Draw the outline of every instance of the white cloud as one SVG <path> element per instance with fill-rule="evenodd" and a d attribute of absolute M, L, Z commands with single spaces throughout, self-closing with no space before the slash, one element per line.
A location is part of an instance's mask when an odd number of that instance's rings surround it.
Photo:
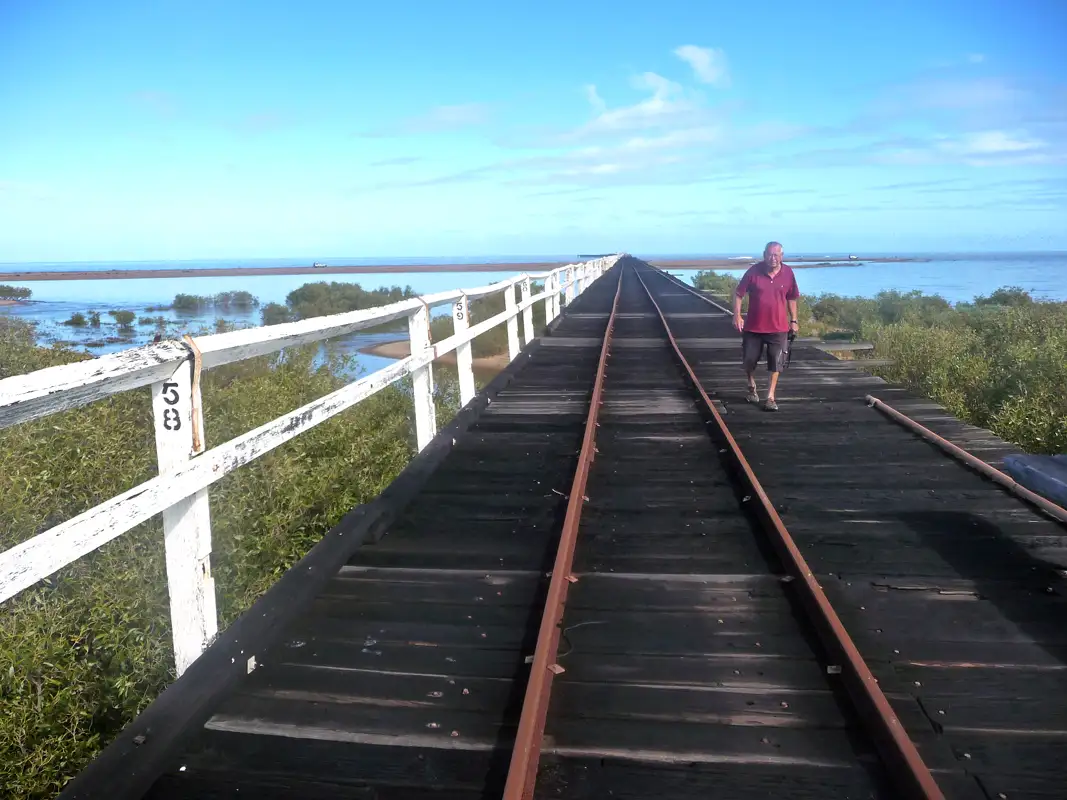
<path fill-rule="evenodd" d="M 468 103 L 464 104 L 438 106 L 429 110 L 425 115 L 408 120 L 407 127 L 414 130 L 430 132 L 479 125 L 488 121 L 489 117 L 488 107 L 480 103 Z"/>
<path fill-rule="evenodd" d="M 988 155 L 1008 153 L 1016 153 L 1038 149 L 1043 147 L 1045 143 L 1037 139 L 1025 138 L 1000 130 L 991 130 L 967 134 L 959 142 L 953 143 L 951 149 L 968 154 L 983 155 Z"/>
<path fill-rule="evenodd" d="M 987 57 L 983 54 L 979 53 L 972 53 L 967 56 L 967 61 L 972 64 L 976 64 L 983 63 Z"/>
<path fill-rule="evenodd" d="M 623 134 L 627 132 L 667 126 L 684 126 L 691 123 L 700 111 L 698 103 L 685 95 L 683 88 L 678 84 L 652 72 L 646 72 L 633 78 L 631 82 L 635 88 L 651 92 L 651 96 L 635 104 L 611 109 L 604 104 L 595 118 L 565 137 L 571 139 L 608 134 Z M 602 102 L 597 93 L 596 98 Z"/>
<path fill-rule="evenodd" d="M 597 113 L 603 113 L 606 109 L 606 103 L 599 94 L 596 86 L 592 84 L 588 84 L 583 87 L 587 98 L 590 104 Z"/>
<path fill-rule="evenodd" d="M 372 137 L 437 133 L 482 125 L 489 121 L 489 107 L 482 103 L 468 103 L 464 104 L 435 106 L 422 114 L 410 117 L 390 126 L 365 134 Z"/>
<path fill-rule="evenodd" d="M 1025 94 L 1004 80 L 993 78 L 988 79 L 947 81 L 936 81 L 914 87 L 910 98 L 906 96 L 902 99 L 904 103 L 917 102 L 920 106 L 931 109 L 956 110 L 985 109 L 1009 105 L 1024 99 Z"/>
<path fill-rule="evenodd" d="M 724 50 L 713 48 L 704 48 L 693 45 L 684 45 L 675 49 L 674 54 L 689 64 L 698 80 L 707 84 L 724 86 L 729 83 L 728 69 L 726 56 Z"/>

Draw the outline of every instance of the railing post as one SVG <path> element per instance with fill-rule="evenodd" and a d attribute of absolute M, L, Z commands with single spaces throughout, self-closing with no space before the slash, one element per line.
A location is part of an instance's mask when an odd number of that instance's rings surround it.
<path fill-rule="evenodd" d="M 509 314 L 506 322 L 509 352 L 509 360 L 513 360 L 518 356 L 520 349 L 518 334 L 517 304 L 515 294 L 515 284 L 511 283 L 504 291 L 505 303 L 505 307 Z"/>
<path fill-rule="evenodd" d="M 457 365 L 460 388 L 461 403 L 464 407 L 475 396 L 476 392 L 473 370 L 472 341 L 468 341 L 457 345 Z M 466 295 L 462 295 L 453 305 L 453 317 L 454 333 L 458 335 L 468 330 L 470 324 L 469 317 L 469 303 Z"/>
<path fill-rule="evenodd" d="M 561 308 L 561 280 L 562 270 L 557 270 L 553 275 L 552 308 L 552 319 L 554 320 L 559 316 Z"/>
<path fill-rule="evenodd" d="M 218 629 L 214 584 L 210 566 L 211 538 L 208 489 L 204 489 L 162 511 L 165 555 L 175 666 L 178 677 L 197 659 L 215 636 Z M 169 379 L 154 383 L 151 388 L 158 467 L 161 477 L 176 469 L 205 449 L 203 417 L 199 380 L 194 380 L 194 361 L 181 362 Z"/>
<path fill-rule="evenodd" d="M 527 345 L 534 339 L 533 318 L 533 310 L 532 305 L 527 304 L 522 311 L 523 318 L 524 340 Z M 522 303 L 527 303 L 531 295 L 531 283 L 530 278 L 527 274 L 523 274 L 520 286 L 521 298 Z"/>
<path fill-rule="evenodd" d="M 433 395 L 432 362 L 412 371 L 414 408 L 415 412 L 417 447 L 420 452 L 426 447 L 436 434 L 436 416 Z M 430 346 L 429 325 L 429 308 L 425 306 L 409 316 L 409 330 L 410 352 L 412 356 L 420 355 Z"/>
<path fill-rule="evenodd" d="M 554 305 L 553 296 L 554 274 L 550 272 L 546 278 L 544 287 L 545 297 L 543 303 L 545 322 L 546 326 L 550 324 L 553 318 L 553 309 Z"/>

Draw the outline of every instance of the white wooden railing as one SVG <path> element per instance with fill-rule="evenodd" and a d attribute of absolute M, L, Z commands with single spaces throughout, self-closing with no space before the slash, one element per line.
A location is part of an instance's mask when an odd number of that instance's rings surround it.
<path fill-rule="evenodd" d="M 520 314 L 526 343 L 533 339 L 533 304 L 543 300 L 547 325 L 560 314 L 561 293 L 567 304 L 620 258 L 611 256 L 536 274 L 524 273 L 490 285 L 428 295 L 378 307 L 271 326 L 154 344 L 0 380 L 0 429 L 78 407 L 132 388 L 151 387 L 159 475 L 0 554 L 0 603 L 156 515 L 162 513 L 175 662 L 179 676 L 202 652 L 218 632 L 210 559 L 211 545 L 208 487 L 230 472 L 405 377 L 412 374 L 417 445 L 421 452 L 436 434 L 432 361 L 456 350 L 462 404 L 476 396 L 471 341 L 502 323 L 507 325 L 509 357 L 513 360 L 520 352 L 518 325 Z M 407 317 L 410 342 L 409 356 L 240 436 L 206 450 L 200 387 L 201 370 L 347 334 Z M 506 310 L 475 325 L 470 325 L 468 301 L 503 291 Z M 435 344 L 430 341 L 430 308 L 451 302 L 454 334 Z M 530 281 L 545 280 L 544 290 L 533 296 Z"/>

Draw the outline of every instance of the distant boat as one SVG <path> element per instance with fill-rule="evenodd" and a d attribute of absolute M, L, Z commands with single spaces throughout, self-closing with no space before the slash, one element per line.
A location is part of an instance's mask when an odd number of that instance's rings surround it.
<path fill-rule="evenodd" d="M 852 255 L 850 254 L 848 258 L 850 259 L 848 260 L 858 260 L 858 258 L 856 255 Z"/>
<path fill-rule="evenodd" d="M 314 268 L 325 268 L 327 265 L 324 263 L 316 262 L 312 264 Z"/>

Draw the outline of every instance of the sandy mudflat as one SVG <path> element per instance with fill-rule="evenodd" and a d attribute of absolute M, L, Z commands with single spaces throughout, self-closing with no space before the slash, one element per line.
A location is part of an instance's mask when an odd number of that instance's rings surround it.
<path fill-rule="evenodd" d="M 789 258 L 788 253 L 783 261 L 795 269 L 860 266 L 866 263 L 882 263 L 925 262 L 931 259 L 904 257 L 860 258 L 856 260 L 817 258 Z M 697 259 L 649 259 L 648 263 L 663 269 L 743 269 L 757 262 L 757 258 L 737 259 Z"/>
<path fill-rule="evenodd" d="M 114 280 L 119 279 L 145 279 L 156 278 L 279 275 L 382 274 L 405 274 L 467 272 L 542 272 L 562 266 L 567 262 L 516 263 L 427 265 L 404 265 L 332 266 L 317 268 L 306 266 L 185 269 L 78 271 L 56 271 L 52 272 L 26 271 L 0 273 L 0 281 Z M 651 263 L 665 269 L 745 268 L 756 259 L 738 260 L 715 258 L 697 258 L 693 259 L 654 259 Z M 820 266 L 857 266 L 859 261 L 834 261 L 830 259 L 805 258 L 787 258 L 785 262 L 802 268 Z M 927 260 L 907 258 L 871 258 L 859 260 L 868 263 L 885 263 Z"/>
<path fill-rule="evenodd" d="M 118 269 L 99 271 L 24 271 L 0 273 L 0 281 L 110 280 L 121 279 L 184 278 L 230 276 L 360 274 L 403 274 L 469 272 L 543 272 L 562 266 L 564 262 L 533 262 L 535 263 L 419 265 L 390 265 L 330 266 L 319 268 L 304 266 L 276 267 L 238 267 L 191 269 L 187 268 L 165 269 Z"/>
<path fill-rule="evenodd" d="M 404 340 L 383 343 L 361 348 L 359 352 L 386 358 L 399 359 L 406 358 L 410 353 L 410 343 Z M 473 366 L 475 370 L 483 371 L 501 371 L 509 362 L 508 354 L 498 354 L 493 356 L 483 357 L 473 359 Z M 456 352 L 453 351 L 440 357 L 437 361 L 452 365 L 456 365 Z"/>
<path fill-rule="evenodd" d="M 9 306 L 19 304 L 20 301 L 8 299 L 0 299 L 0 306 Z"/>

